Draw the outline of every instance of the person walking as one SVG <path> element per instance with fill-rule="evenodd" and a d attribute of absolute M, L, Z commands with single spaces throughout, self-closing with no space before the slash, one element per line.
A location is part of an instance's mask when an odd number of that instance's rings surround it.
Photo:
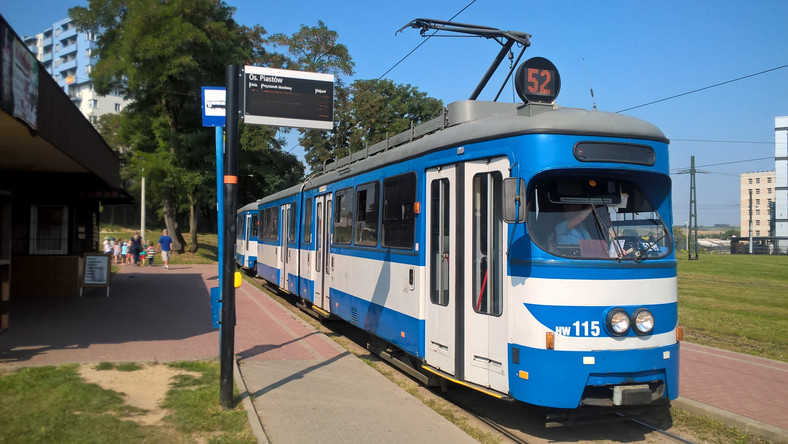
<path fill-rule="evenodd" d="M 136 230 L 131 238 L 131 245 L 130 249 L 132 256 L 134 265 L 139 267 L 140 261 L 140 255 L 143 251 L 142 238 Z"/>
<path fill-rule="evenodd" d="M 154 262 L 155 250 L 155 248 L 152 241 L 149 241 L 148 246 L 146 250 L 147 262 L 148 266 L 152 266 Z"/>
<path fill-rule="evenodd" d="M 172 238 L 168 234 L 167 229 L 164 229 L 159 239 L 158 244 L 158 250 L 161 251 L 161 256 L 164 263 L 164 268 L 168 269 L 169 256 L 171 251 L 172 242 Z"/>

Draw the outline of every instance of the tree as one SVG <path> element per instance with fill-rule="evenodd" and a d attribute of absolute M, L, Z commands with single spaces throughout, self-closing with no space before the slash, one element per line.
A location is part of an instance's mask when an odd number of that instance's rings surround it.
<path fill-rule="evenodd" d="M 240 26 L 232 19 L 233 9 L 221 0 L 140 0 L 133 2 L 118 0 L 90 0 L 88 6 L 71 8 L 69 13 L 79 29 L 85 31 L 102 32 L 97 40 L 99 60 L 90 74 L 98 94 L 106 94 L 116 88 L 132 101 L 123 114 L 119 131 L 121 142 L 132 149 L 127 167 L 133 175 L 150 178 L 151 197 L 160 202 L 162 218 L 174 239 L 173 250 L 183 252 L 185 247 L 177 222 L 182 211 L 189 208 L 192 251 L 196 251 L 197 207 L 211 194 L 213 171 L 213 133 L 200 125 L 200 86 L 224 84 L 225 66 L 277 58 L 263 48 L 265 30 L 260 27 L 248 28 Z"/>
<path fill-rule="evenodd" d="M 269 40 L 276 45 L 287 49 L 287 54 L 280 60 L 282 68 L 296 70 L 333 74 L 336 78 L 334 88 L 335 97 L 334 104 L 334 130 L 330 132 L 322 130 L 299 130 L 301 136 L 298 141 L 306 149 L 305 158 L 313 168 L 332 156 L 335 147 L 347 146 L 347 137 L 349 133 L 349 120 L 346 115 L 347 109 L 348 91 L 344 83 L 343 76 L 353 74 L 354 63 L 346 46 L 338 42 L 339 38 L 338 33 L 327 28 L 321 20 L 316 27 L 301 26 L 299 31 L 290 36 L 275 33 Z"/>
<path fill-rule="evenodd" d="M 728 229 L 722 234 L 721 238 L 725 240 L 730 239 L 735 236 L 738 236 L 739 232 L 739 230 L 735 229 Z"/>
<path fill-rule="evenodd" d="M 305 133 L 300 140 L 307 152 L 305 158 L 308 164 L 314 169 L 328 159 L 333 158 L 338 159 L 383 140 L 390 136 L 407 130 L 413 125 L 419 125 L 439 115 L 443 107 L 441 100 L 431 98 L 411 85 L 398 85 L 389 80 L 357 80 L 348 88 L 336 88 L 334 131 L 327 133 L 315 134 L 311 132 Z"/>
<path fill-rule="evenodd" d="M 360 80 L 353 83 L 351 90 L 353 104 L 351 113 L 353 124 L 353 131 L 350 138 L 350 151 L 353 152 L 383 140 L 387 137 L 407 130 L 413 125 L 421 124 L 435 117 L 441 112 L 443 105 L 440 100 L 427 97 L 426 93 L 421 92 L 410 85 L 395 85 L 391 80 Z"/>
<path fill-rule="evenodd" d="M 241 149 L 239 153 L 238 164 L 238 201 L 242 204 L 249 203 L 298 183 L 304 176 L 304 165 L 293 155 L 282 151 L 283 140 L 275 138 L 277 129 L 272 127 L 256 125 L 243 125 L 241 129 L 240 142 Z"/>

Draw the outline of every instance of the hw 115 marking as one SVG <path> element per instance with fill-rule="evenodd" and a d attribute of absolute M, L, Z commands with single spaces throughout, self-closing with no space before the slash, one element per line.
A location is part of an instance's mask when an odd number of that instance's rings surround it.
<path fill-rule="evenodd" d="M 555 326 L 555 332 L 563 336 L 588 337 L 588 336 L 595 337 L 600 336 L 600 321 L 575 321 L 571 326 Z"/>

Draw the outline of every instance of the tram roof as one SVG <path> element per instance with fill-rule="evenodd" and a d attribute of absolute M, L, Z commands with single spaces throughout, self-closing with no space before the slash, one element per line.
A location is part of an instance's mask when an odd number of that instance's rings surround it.
<path fill-rule="evenodd" d="M 327 165 L 325 170 L 307 179 L 307 183 L 294 186 L 257 201 L 255 205 L 292 195 L 304 188 L 309 189 L 439 150 L 491 140 L 530 134 L 556 134 L 598 136 L 641 139 L 669 143 L 663 132 L 652 124 L 634 117 L 608 112 L 561 107 L 553 104 L 516 104 L 466 100 L 449 104 L 439 117 L 373 145 Z"/>

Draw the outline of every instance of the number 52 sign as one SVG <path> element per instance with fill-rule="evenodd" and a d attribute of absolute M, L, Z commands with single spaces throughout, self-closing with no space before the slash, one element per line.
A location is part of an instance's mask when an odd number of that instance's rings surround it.
<path fill-rule="evenodd" d="M 560 76 L 557 69 L 553 63 L 546 59 L 541 57 L 534 57 L 524 62 L 517 70 L 515 77 L 515 88 L 520 98 L 526 103 L 532 102 L 541 103 L 552 103 L 557 96 L 560 90 Z"/>

